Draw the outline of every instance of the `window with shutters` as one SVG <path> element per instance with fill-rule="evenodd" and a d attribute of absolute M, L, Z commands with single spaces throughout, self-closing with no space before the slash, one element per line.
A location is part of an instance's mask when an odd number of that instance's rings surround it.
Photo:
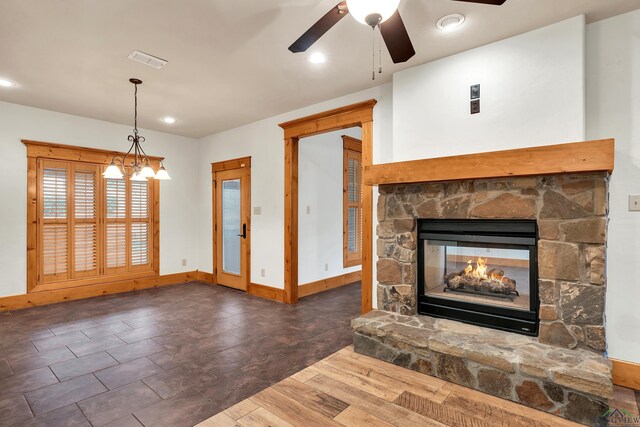
<path fill-rule="evenodd" d="M 343 262 L 344 268 L 361 264 L 362 252 L 362 219 L 361 158 L 361 141 L 357 139 L 347 136 L 343 136 L 343 156 L 344 160 L 343 179 L 344 186 L 343 191 Z"/>
<path fill-rule="evenodd" d="M 157 275 L 158 246 L 153 243 L 156 211 L 154 204 L 158 196 L 158 185 L 152 181 L 132 181 L 125 179 L 104 179 L 102 173 L 107 166 L 113 154 L 94 150 L 70 147 L 65 150 L 95 152 L 94 157 L 99 161 L 92 163 L 62 159 L 78 157 L 63 150 L 59 153 L 60 159 L 51 158 L 57 151 L 53 149 L 46 151 L 46 158 L 29 156 L 29 170 L 34 172 L 29 174 L 29 196 L 34 202 L 33 223 L 35 240 L 28 229 L 28 248 L 34 248 L 33 254 L 28 251 L 28 291 L 33 292 L 153 276 Z M 30 151 L 40 152 L 28 145 Z"/>

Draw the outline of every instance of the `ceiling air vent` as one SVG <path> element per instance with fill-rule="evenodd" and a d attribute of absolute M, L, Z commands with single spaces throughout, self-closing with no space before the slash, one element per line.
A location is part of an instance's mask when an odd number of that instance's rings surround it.
<path fill-rule="evenodd" d="M 146 65 L 152 67 L 156 69 L 160 69 L 164 67 L 168 62 L 165 60 L 148 54 L 137 50 L 135 50 L 127 57 L 132 60 Z"/>

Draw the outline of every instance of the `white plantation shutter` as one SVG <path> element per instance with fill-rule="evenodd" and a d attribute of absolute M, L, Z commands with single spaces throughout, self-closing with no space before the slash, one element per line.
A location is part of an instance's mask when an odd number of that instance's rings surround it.
<path fill-rule="evenodd" d="M 126 217 L 126 181 L 123 179 L 105 179 L 106 187 L 106 219 L 119 219 L 124 220 Z"/>
<path fill-rule="evenodd" d="M 353 139 L 344 143 L 344 204 L 343 208 L 344 222 L 344 267 L 357 265 L 361 262 L 362 240 L 361 242 L 362 230 L 362 217 L 361 146 L 354 143 Z"/>
<path fill-rule="evenodd" d="M 42 243 L 40 253 L 42 258 L 41 267 L 44 282 L 65 279 L 69 277 L 69 226 L 68 203 L 68 189 L 69 173 L 67 164 L 60 162 L 47 162 L 42 166 L 41 201 L 42 205 L 41 238 Z"/>
<path fill-rule="evenodd" d="M 149 185 L 147 182 L 135 181 L 131 181 L 131 215 L 132 219 L 148 219 L 149 215 Z"/>
<path fill-rule="evenodd" d="M 359 253 L 361 246 L 361 238 L 360 234 L 361 226 L 361 205 L 360 164 L 359 155 L 357 159 L 350 151 L 348 161 L 348 247 L 348 253 Z"/>
<path fill-rule="evenodd" d="M 149 242 L 148 235 L 148 225 L 145 223 L 134 223 L 130 226 L 132 227 L 131 240 L 131 264 L 135 266 L 147 264 L 149 262 L 148 253 Z"/>
<path fill-rule="evenodd" d="M 131 266 L 143 266 L 149 264 L 150 260 L 149 257 L 150 241 L 149 237 L 150 223 L 149 182 L 131 181 Z"/>
<path fill-rule="evenodd" d="M 57 165 L 52 162 L 46 162 L 59 167 L 44 167 L 43 176 L 43 219 L 67 219 L 68 197 L 67 184 L 68 186 L 68 172 L 67 167 L 63 164 Z"/>
<path fill-rule="evenodd" d="M 68 269 L 68 226 L 65 224 L 45 224 L 43 230 L 43 271 L 45 279 L 58 279 L 67 277 Z"/>
<path fill-rule="evenodd" d="M 97 268 L 97 232 L 95 224 L 76 223 L 74 227 L 75 247 L 74 245 L 75 273 L 88 273 L 95 272 Z"/>
<path fill-rule="evenodd" d="M 73 167 L 74 184 L 73 189 L 74 249 L 73 253 L 75 277 L 84 277 L 98 274 L 98 252 L 97 185 L 98 168 L 94 166 L 88 167 L 77 165 Z"/>
<path fill-rule="evenodd" d="M 127 215 L 126 197 L 127 181 L 124 179 L 105 179 L 106 213 L 106 246 L 105 250 L 106 266 L 107 271 L 112 272 L 126 271 L 127 263 L 127 235 L 126 231 Z"/>
<path fill-rule="evenodd" d="M 126 224 L 120 223 L 107 223 L 106 230 L 106 267 L 109 269 L 127 266 L 126 265 Z"/>
<path fill-rule="evenodd" d="M 147 277 L 157 274 L 153 262 L 154 212 L 152 208 L 157 187 L 148 182 L 137 182 L 124 179 L 104 179 L 102 173 L 107 166 L 103 164 L 43 159 L 36 160 L 36 229 L 35 287 L 30 287 L 29 291 L 34 292 L 103 282 L 102 277 L 113 276 L 107 280 Z"/>

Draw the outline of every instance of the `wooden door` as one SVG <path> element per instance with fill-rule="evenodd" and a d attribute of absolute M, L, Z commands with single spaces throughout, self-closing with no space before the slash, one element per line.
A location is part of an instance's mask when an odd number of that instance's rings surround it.
<path fill-rule="evenodd" d="M 250 169 L 247 164 L 234 169 L 214 171 L 214 245 L 215 249 L 214 260 L 214 271 L 218 284 L 246 291 L 250 280 Z"/>

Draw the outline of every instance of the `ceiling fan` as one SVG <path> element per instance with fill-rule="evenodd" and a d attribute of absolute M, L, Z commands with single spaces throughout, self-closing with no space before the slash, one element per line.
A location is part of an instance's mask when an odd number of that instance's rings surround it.
<path fill-rule="evenodd" d="M 415 51 L 403 21 L 397 9 L 399 4 L 400 0 L 346 0 L 339 3 L 321 18 L 288 48 L 293 53 L 305 52 L 322 36 L 345 16 L 350 13 L 357 21 L 370 26 L 374 29 L 378 27 L 392 59 L 395 64 L 405 62 L 415 55 Z M 493 5 L 502 5 L 507 0 L 452 0 L 466 2 Z"/>

